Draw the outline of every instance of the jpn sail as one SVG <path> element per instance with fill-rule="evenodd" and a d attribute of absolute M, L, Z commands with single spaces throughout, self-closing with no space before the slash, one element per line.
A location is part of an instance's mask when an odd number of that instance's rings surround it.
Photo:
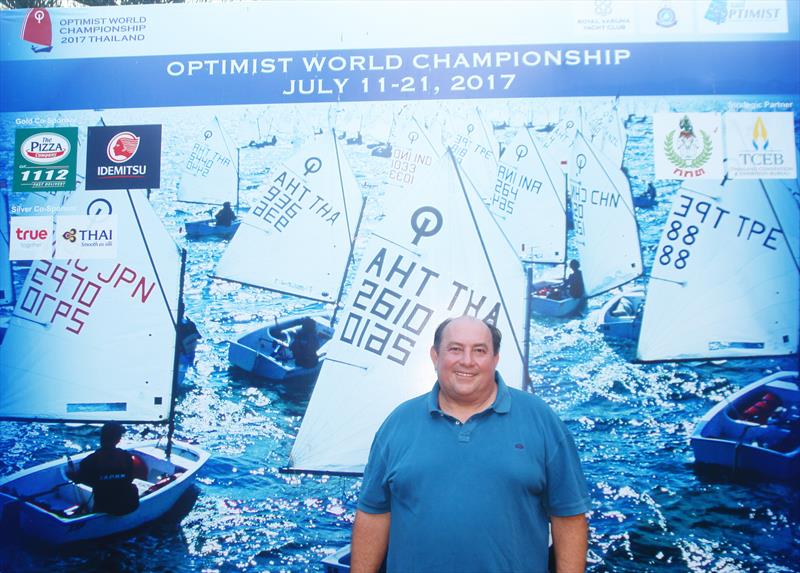
<path fill-rule="evenodd" d="M 180 285 L 181 260 L 176 246 L 146 199 L 144 191 L 113 190 L 93 193 L 71 193 L 63 209 L 117 221 L 113 236 L 117 244 L 117 257 L 109 259 L 39 260 L 33 263 L 23 286 L 0 351 L 0 417 L 44 420 L 158 422 L 169 419 L 175 358 L 176 322 Z"/>
<path fill-rule="evenodd" d="M 467 314 L 495 320 L 503 335 L 499 370 L 510 387 L 524 388 L 527 378 L 525 335 L 527 322 L 526 279 L 523 267 L 477 194 L 463 181 L 450 153 L 441 158 L 430 175 L 403 194 L 390 194 L 385 218 L 376 226 L 363 255 L 344 308 L 339 313 L 333 339 L 326 345 L 327 355 L 291 454 L 290 467 L 296 470 L 350 473 L 362 472 L 375 431 L 392 409 L 403 401 L 431 390 L 436 378 L 429 354 L 435 329 L 443 319 Z"/>
<path fill-rule="evenodd" d="M 587 296 L 594 296 L 631 281 L 642 274 L 642 263 L 638 230 L 634 213 L 629 183 L 618 166 L 612 166 L 604 156 L 598 153 L 579 131 L 572 149 L 573 157 L 569 167 L 569 195 L 572 206 L 574 227 L 573 237 L 577 250 Z"/>
<path fill-rule="evenodd" d="M 181 167 L 181 178 L 177 191 L 178 201 L 211 204 L 222 204 L 227 201 L 235 207 L 238 203 L 238 179 L 236 161 L 236 149 L 226 137 L 218 119 L 215 116 L 214 121 L 197 133 L 192 144 L 192 148 Z"/>
<path fill-rule="evenodd" d="M 556 161 L 533 138 L 529 129 L 521 129 L 510 143 L 500 161 L 489 205 L 489 209 L 522 261 L 539 263 L 566 263 L 566 187 L 564 175 Z"/>
<path fill-rule="evenodd" d="M 286 161 L 270 170 L 270 178 L 262 187 L 254 205 L 246 215 L 217 267 L 216 277 L 293 295 L 328 302 L 336 301 L 348 262 L 363 202 L 356 180 L 343 154 L 335 132 L 331 130 L 311 140 Z"/>
<path fill-rule="evenodd" d="M 8 200 L 4 189 L 0 189 L 0 305 L 12 304 L 14 301 L 13 274 L 12 267 L 9 255 L 10 247 Z"/>
<path fill-rule="evenodd" d="M 786 182 L 739 179 L 720 184 L 710 181 L 689 180 L 677 191 L 656 253 L 643 314 L 637 356 L 643 361 L 788 355 L 798 352 L 800 273 L 798 269 L 798 228 L 800 224 L 800 209 Z"/>

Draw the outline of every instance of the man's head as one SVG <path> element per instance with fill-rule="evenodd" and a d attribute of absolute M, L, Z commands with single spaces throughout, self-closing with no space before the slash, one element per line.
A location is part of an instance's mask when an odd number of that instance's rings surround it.
<path fill-rule="evenodd" d="M 101 447 L 113 447 L 117 445 L 121 439 L 124 432 L 124 427 L 119 422 L 108 422 L 103 425 L 101 429 L 101 437 L 100 439 Z"/>
<path fill-rule="evenodd" d="M 229 201 L 225 201 L 223 204 L 223 207 L 227 209 L 230 209 L 231 207 L 231 203 Z"/>
<path fill-rule="evenodd" d="M 430 352 L 431 358 L 436 369 L 441 391 L 452 401 L 465 402 L 479 401 L 495 390 L 495 370 L 499 360 L 500 333 L 494 325 L 469 316 L 445 320 L 437 329 Z"/>

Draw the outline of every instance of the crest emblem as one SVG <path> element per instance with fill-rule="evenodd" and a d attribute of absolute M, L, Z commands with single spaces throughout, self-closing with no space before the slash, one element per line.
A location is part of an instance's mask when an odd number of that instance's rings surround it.
<path fill-rule="evenodd" d="M 680 130 L 676 138 L 676 130 L 670 131 L 665 138 L 664 147 L 666 156 L 673 165 L 681 169 L 696 169 L 706 164 L 712 155 L 713 145 L 711 138 L 704 130 L 700 130 L 699 138 L 687 114 L 679 122 Z"/>

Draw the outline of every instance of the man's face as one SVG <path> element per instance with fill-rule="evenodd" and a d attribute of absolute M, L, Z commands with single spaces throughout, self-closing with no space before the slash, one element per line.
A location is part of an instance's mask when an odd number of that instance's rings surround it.
<path fill-rule="evenodd" d="M 493 390 L 495 369 L 499 360 L 499 354 L 494 354 L 491 334 L 487 326 L 477 319 L 466 317 L 461 317 L 449 323 L 443 331 L 440 348 L 431 347 L 431 357 L 437 372 L 441 390 L 453 401 L 469 401 L 481 399 Z"/>

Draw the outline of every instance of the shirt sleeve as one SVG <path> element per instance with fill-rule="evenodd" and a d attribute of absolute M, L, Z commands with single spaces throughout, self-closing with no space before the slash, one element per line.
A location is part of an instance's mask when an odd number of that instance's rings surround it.
<path fill-rule="evenodd" d="M 586 513 L 591 509 L 590 499 L 587 485 L 573 437 L 563 422 L 557 419 L 553 434 L 554 442 L 552 451 L 547 460 L 546 471 L 547 491 L 543 501 L 549 515 L 563 517 L 571 516 Z"/>
<path fill-rule="evenodd" d="M 386 513 L 391 511 L 391 495 L 387 477 L 387 465 L 382 444 L 380 429 L 373 441 L 365 469 L 357 507 L 361 511 L 372 514 Z"/>

